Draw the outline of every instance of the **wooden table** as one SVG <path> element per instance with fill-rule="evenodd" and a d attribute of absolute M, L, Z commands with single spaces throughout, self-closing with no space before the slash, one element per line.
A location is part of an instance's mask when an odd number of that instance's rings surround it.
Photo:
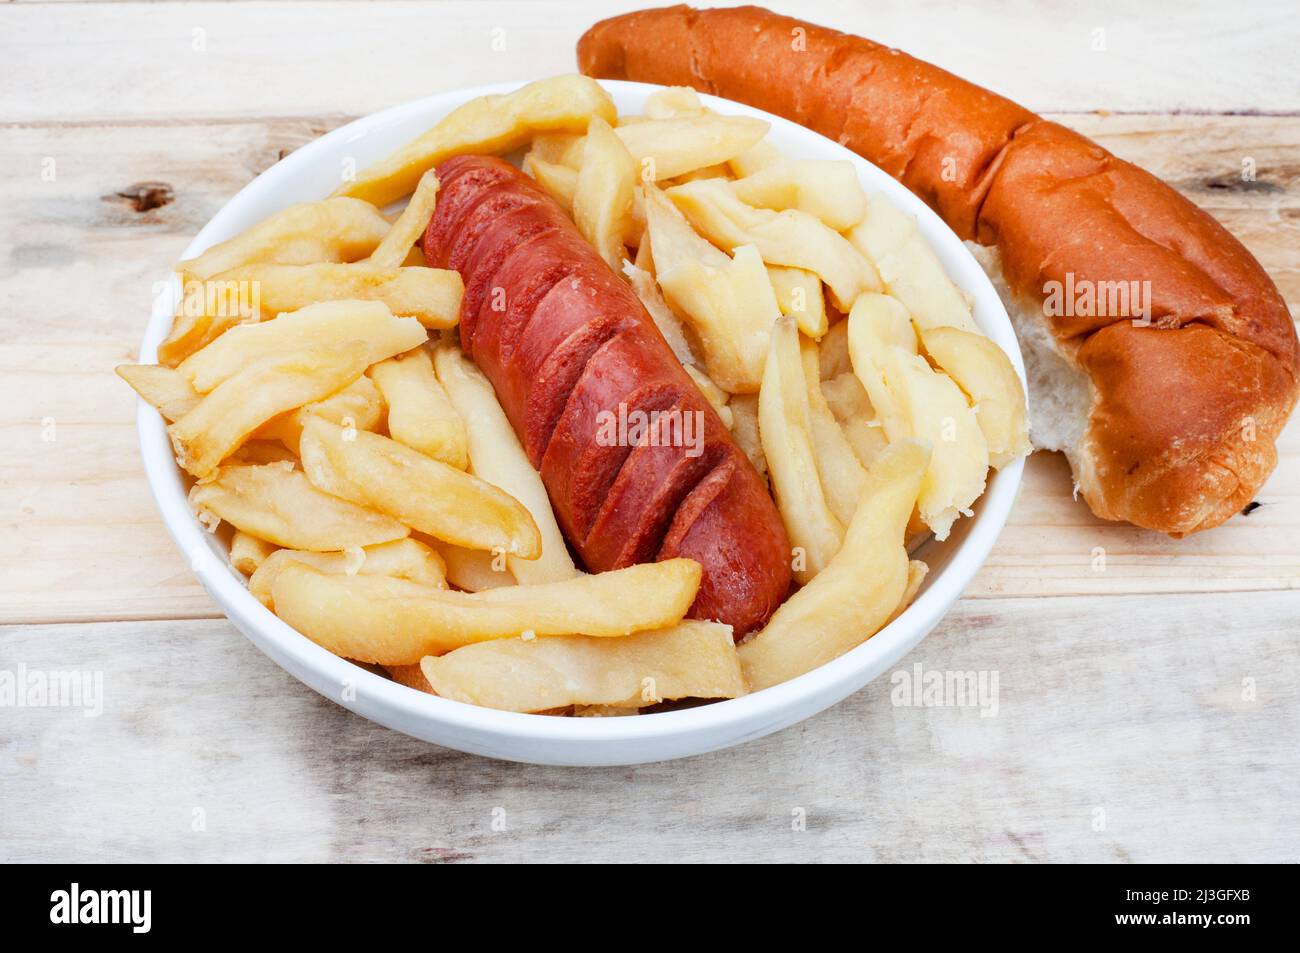
<path fill-rule="evenodd" d="M 214 607 L 165 533 L 143 479 L 134 426 L 135 398 L 110 370 L 136 353 L 155 283 L 202 224 L 248 180 L 300 145 L 355 116 L 443 89 L 571 71 L 573 42 L 592 20 L 636 3 L 308 2 L 0 3 L 0 670 L 102 672 L 102 715 L 63 708 L 0 708 L 0 860 L 809 860 L 1296 860 L 1300 823 L 1300 595 L 1300 424 L 1283 435 L 1280 464 L 1251 514 L 1184 541 L 1097 520 L 1072 499 L 1068 469 L 1058 455 L 1035 455 L 1009 527 L 959 606 L 900 667 L 998 673 L 1000 711 L 893 706 L 886 677 L 830 711 L 758 743 L 682 762 L 623 769 L 554 769 L 497 763 L 429 746 L 364 721 L 309 691 L 252 648 Z M 787 4 L 807 17 L 895 44 L 1066 122 L 1163 177 L 1219 218 L 1254 251 L 1300 314 L 1300 94 L 1293 68 L 1299 33 L 1288 3 L 1093 3 L 1082 13 L 1042 0 L 1005 5 L 878 0 Z"/>

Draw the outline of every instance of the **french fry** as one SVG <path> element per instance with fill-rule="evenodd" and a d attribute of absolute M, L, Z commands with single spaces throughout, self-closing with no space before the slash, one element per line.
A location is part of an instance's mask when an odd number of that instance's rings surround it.
<path fill-rule="evenodd" d="M 507 586 L 517 585 L 517 581 L 510 569 L 505 554 L 465 548 L 434 540 L 433 544 L 444 560 L 447 580 L 456 588 L 464 591 L 475 592 Z"/>
<path fill-rule="evenodd" d="M 780 311 L 760 257 L 752 247 L 739 247 L 731 258 L 701 238 L 657 188 L 645 186 L 647 222 L 658 283 L 668 303 L 687 318 L 699 338 L 709 376 L 728 393 L 755 392 L 761 382 L 770 329 Z"/>
<path fill-rule="evenodd" d="M 865 390 L 851 369 L 829 380 L 822 381 L 821 386 L 822 395 L 860 463 L 865 467 L 871 464 L 888 443 L 884 430 L 877 420 Z"/>
<path fill-rule="evenodd" d="M 863 467 L 825 399 L 819 377 L 819 361 L 817 344 L 801 338 L 800 349 L 803 366 L 803 373 L 808 399 L 808 415 L 815 459 L 827 504 L 837 519 L 846 526 L 852 518 L 865 486 L 866 473 Z"/>
<path fill-rule="evenodd" d="M 200 520 L 213 529 L 222 519 L 240 530 L 286 548 L 319 551 L 332 551 L 372 545 L 406 537 L 410 529 L 391 518 L 318 491 L 291 463 L 274 463 L 260 466 L 240 465 L 221 467 L 212 480 L 198 483 L 191 489 L 189 500 Z"/>
<path fill-rule="evenodd" d="M 775 325 L 759 398 L 759 431 L 777 505 L 796 553 L 794 576 L 800 583 L 807 584 L 829 564 L 843 541 L 844 527 L 829 508 L 817 466 L 808 397 L 796 328 L 792 319 L 783 317 Z"/>
<path fill-rule="evenodd" d="M 256 288 L 261 314 L 273 316 L 286 312 L 296 312 L 320 301 L 381 301 L 394 315 L 416 318 L 425 328 L 440 329 L 456 326 L 464 283 L 456 271 L 423 267 L 377 267 L 368 261 L 353 264 L 323 263 L 296 265 L 255 263 L 234 268 L 215 277 L 212 282 L 248 283 Z"/>
<path fill-rule="evenodd" d="M 693 349 L 686 335 L 683 322 L 666 302 L 653 274 L 639 264 L 625 263 L 622 272 L 628 279 L 633 289 L 678 359 L 685 366 L 693 365 L 696 360 Z M 643 239 L 636 258 L 653 267 L 649 252 L 650 244 L 648 237 Z M 643 258 L 642 249 L 646 252 Z"/>
<path fill-rule="evenodd" d="M 761 141 L 728 161 L 728 166 L 733 176 L 742 178 L 753 175 L 765 168 L 782 161 L 784 157 L 777 148 L 767 141 Z"/>
<path fill-rule="evenodd" d="M 243 464 L 260 465 L 270 463 L 287 462 L 294 466 L 297 461 L 296 452 L 292 451 L 277 440 L 261 439 L 256 433 L 253 439 L 249 439 L 223 461 L 223 465 Z"/>
<path fill-rule="evenodd" d="M 734 182 L 732 187 L 736 195 L 749 205 L 776 210 L 797 209 L 816 217 L 834 231 L 841 232 L 859 223 L 866 213 L 867 203 L 856 170 L 851 162 L 840 160 L 797 160 L 787 159 L 772 163 Z"/>
<path fill-rule="evenodd" d="M 746 395 L 733 395 L 729 403 L 733 421 L 731 429 L 733 437 L 766 483 L 768 476 L 768 468 L 759 433 L 759 401 L 756 393 Z"/>
<path fill-rule="evenodd" d="M 178 370 L 189 378 L 196 391 L 206 393 L 259 359 L 305 348 L 338 346 L 353 340 L 366 341 L 370 364 L 419 346 L 427 339 L 427 332 L 416 319 L 395 317 L 385 304 L 378 301 L 331 301 L 311 305 L 268 321 L 233 328 L 217 340 L 183 361 Z"/>
<path fill-rule="evenodd" d="M 430 694 L 435 694 L 419 664 L 399 666 L 384 666 L 393 681 L 413 689 Z"/>
<path fill-rule="evenodd" d="M 767 132 L 769 124 L 763 120 L 747 117 L 701 113 L 676 115 L 672 118 L 648 120 L 618 127 L 615 131 L 637 163 L 644 178 L 650 182 L 675 178 L 693 170 L 726 162 L 757 143 Z"/>
<path fill-rule="evenodd" d="M 694 88 L 683 86 L 675 86 L 658 90 L 647 97 L 644 110 L 647 119 L 666 119 L 685 114 L 697 114 L 706 112 Z"/>
<path fill-rule="evenodd" d="M 537 158 L 531 151 L 526 157 L 522 169 L 532 176 L 544 190 L 562 206 L 567 213 L 573 214 L 574 197 L 577 190 L 578 172 L 567 166 Z"/>
<path fill-rule="evenodd" d="M 469 462 L 469 440 L 465 420 L 456 410 L 435 374 L 429 353 L 422 346 L 374 365 L 368 374 L 378 387 L 388 408 L 388 430 L 391 437 L 401 443 L 458 469 L 467 469 Z"/>
<path fill-rule="evenodd" d="M 357 261 L 369 255 L 380 243 L 389 230 L 388 222 L 373 204 L 350 198 L 331 198 L 320 202 L 295 204 L 276 213 L 233 238 L 213 246 L 195 258 L 179 263 L 178 268 L 199 279 L 207 279 L 236 267 L 257 262 L 266 263 L 299 264 Z"/>
<path fill-rule="evenodd" d="M 731 396 L 715 384 L 701 369 L 687 363 L 683 367 L 721 418 L 725 426 L 730 430 L 733 425 L 733 418 L 728 403 Z"/>
<path fill-rule="evenodd" d="M 411 449 L 387 437 L 362 431 L 351 432 L 312 414 L 304 423 L 300 448 L 304 471 L 315 486 L 327 493 L 386 514 L 419 531 L 454 544 L 488 550 L 499 547 L 507 553 L 531 560 L 541 554 L 541 542 L 537 527 L 527 509 L 512 496 L 478 478 Z"/>
<path fill-rule="evenodd" d="M 819 341 L 820 376 L 823 381 L 832 379 L 846 373 L 852 373 L 852 363 L 848 343 L 848 321 L 841 320 L 830 326 L 827 332 Z"/>
<path fill-rule="evenodd" d="M 539 132 L 584 132 L 592 115 L 611 123 L 616 122 L 616 109 L 608 94 L 595 81 L 583 76 L 565 75 L 530 83 L 511 93 L 479 97 L 459 107 L 424 134 L 381 161 L 367 168 L 355 181 L 344 184 L 336 193 L 364 199 L 382 207 L 413 191 L 420 177 L 445 159 L 462 154 L 502 154 L 521 147 Z"/>
<path fill-rule="evenodd" d="M 624 236 L 633 231 L 633 207 L 637 184 L 637 164 L 607 121 L 594 115 L 588 128 L 582 163 L 576 179 L 572 203 L 573 218 L 579 230 L 616 272 L 620 270 L 625 255 Z"/>
<path fill-rule="evenodd" d="M 368 265 L 381 269 L 392 269 L 401 266 L 414 246 L 422 237 L 433 215 L 440 184 L 435 172 L 431 168 L 422 175 L 407 205 L 367 261 Z"/>
<path fill-rule="evenodd" d="M 533 712 L 576 705 L 605 705 L 623 708 L 636 708 L 678 698 L 735 698 L 746 691 L 730 626 L 715 622 L 685 620 L 669 628 L 640 632 L 613 640 L 571 635 L 542 636 L 530 640 L 502 639 L 465 646 L 440 657 L 427 657 L 420 663 L 426 679 L 440 697 L 501 710 Z"/>
<path fill-rule="evenodd" d="M 385 576 L 399 578 L 428 587 L 445 589 L 447 585 L 445 564 L 440 553 L 413 539 L 405 538 L 342 552 L 326 552 L 280 549 L 270 554 L 256 569 L 249 582 L 249 591 L 267 607 L 275 609 L 272 595 L 274 580 L 287 564 L 304 563 L 324 574 L 351 576 L 359 574 Z"/>
<path fill-rule="evenodd" d="M 679 623 L 694 600 L 701 576 L 700 564 L 688 559 L 672 559 L 543 585 L 505 587 L 474 593 L 438 590 L 399 579 L 376 576 L 331 577 L 298 562 L 282 567 L 271 588 L 278 615 L 299 631 L 336 654 L 359 661 L 388 665 L 412 664 L 426 656 L 442 654 L 465 645 L 532 632 L 537 636 L 573 634 L 617 638 L 641 631 Z"/>
<path fill-rule="evenodd" d="M 988 445 L 990 464 L 997 469 L 1032 451 L 1027 432 L 1025 394 L 1020 380 L 1006 354 L 986 337 L 953 327 L 936 327 L 920 331 L 923 347 L 932 360 L 964 391 L 975 407 L 977 421 Z"/>
<path fill-rule="evenodd" d="M 186 358 L 213 341 L 230 329 L 242 323 L 254 323 L 261 320 L 262 313 L 255 286 L 245 283 L 202 279 L 178 271 L 182 292 L 173 314 L 173 324 L 166 339 L 159 344 L 157 351 L 159 362 L 168 367 L 176 367 Z"/>
<path fill-rule="evenodd" d="M 652 278 L 655 278 L 650 239 L 648 228 L 643 230 L 637 239 L 636 252 L 632 264 Z M 643 192 L 642 197 L 643 208 L 645 204 Z M 625 268 L 625 273 L 630 277 Z"/>
<path fill-rule="evenodd" d="M 445 388 L 452 405 L 463 419 L 474 422 L 468 433 L 468 453 L 471 473 L 505 492 L 526 507 L 540 536 L 541 555 L 534 559 L 522 559 L 510 554 L 506 565 L 519 583 L 527 585 L 559 581 L 575 576 L 577 571 L 553 512 L 546 489 L 538 473 L 532 466 L 490 383 L 483 373 L 452 344 L 444 344 L 436 350 L 434 358 L 438 378 Z"/>
<path fill-rule="evenodd" d="M 589 123 L 583 125 L 582 133 L 545 133 L 534 136 L 529 154 L 537 159 L 565 167 L 575 172 L 580 168 L 585 150 L 586 127 Z M 602 118 L 607 118 L 601 113 Z"/>
<path fill-rule="evenodd" d="M 379 390 L 369 377 L 361 376 L 347 386 L 323 399 L 308 404 L 275 417 L 259 428 L 253 436 L 261 440 L 276 440 L 295 457 L 298 453 L 303 425 L 308 415 L 315 415 L 346 428 L 375 431 L 384 417 L 385 404 Z"/>
<path fill-rule="evenodd" d="M 821 279 L 812 272 L 797 268 L 769 265 L 767 271 L 781 313 L 793 317 L 802 333 L 815 340 L 825 335 L 828 330 L 828 321 Z"/>
<path fill-rule="evenodd" d="M 842 549 L 822 572 L 779 607 L 763 629 L 739 649 L 742 669 L 753 692 L 795 678 L 849 651 L 876 633 L 901 604 L 908 586 L 909 562 L 902 537 L 926 471 L 928 451 L 914 440 L 891 445 L 867 473 L 867 489 L 848 528 Z"/>
<path fill-rule="evenodd" d="M 683 174 L 667 181 L 666 184 L 670 183 L 674 185 L 681 184 L 702 179 L 731 179 L 731 174 L 729 165 L 725 163 L 720 163 L 715 165 L 702 167 Z"/>
<path fill-rule="evenodd" d="M 356 341 L 328 348 L 318 347 L 265 357 L 224 381 L 206 395 L 194 409 L 169 426 L 168 431 L 180 465 L 197 477 L 204 478 L 263 424 L 282 413 L 323 398 L 344 387 L 362 374 L 369 362 L 369 348 L 364 342 Z"/>
<path fill-rule="evenodd" d="M 260 539 L 237 529 L 231 539 L 229 559 L 232 565 L 243 574 L 250 576 L 278 549 L 275 545 L 265 540 Z"/>
<path fill-rule="evenodd" d="M 185 376 L 172 368 L 158 365 L 123 364 L 115 368 L 117 375 L 129 384 L 145 402 L 151 405 L 169 422 L 177 420 L 196 407 L 203 397 L 193 389 Z"/>
<path fill-rule="evenodd" d="M 605 705 L 574 705 L 571 710 L 565 708 L 573 717 L 578 718 L 588 717 L 593 718 L 633 716 L 640 714 L 638 708 L 628 707 L 620 708 L 615 706 Z"/>
<path fill-rule="evenodd" d="M 885 625 L 891 623 L 907 609 L 915 599 L 924 580 L 928 574 L 929 568 L 925 562 L 918 560 L 909 560 L 907 579 L 904 593 L 894 611 L 886 621 Z"/>
<path fill-rule="evenodd" d="M 983 493 L 989 461 L 987 443 L 965 395 L 949 377 L 934 370 L 916 350 L 916 337 L 908 313 L 894 298 L 870 293 L 857 300 L 848 319 L 849 346 L 855 373 L 865 388 L 890 443 L 913 437 L 927 442 L 934 448 L 919 495 L 918 508 L 922 519 L 940 541 L 946 538 L 954 521 Z"/>
<path fill-rule="evenodd" d="M 879 192 L 868 195 L 866 216 L 846 234 L 847 240 L 876 266 L 885 290 L 904 305 L 920 330 L 949 325 L 974 334 L 981 333 L 971 317 L 970 306 L 963 294 L 948 277 L 937 257 L 921 235 L 914 218 L 898 208 Z"/>
<path fill-rule="evenodd" d="M 733 184 L 720 179 L 695 181 L 672 187 L 667 194 L 696 229 L 719 248 L 730 249 L 743 244 L 754 244 L 767 264 L 799 268 L 817 274 L 825 284 L 835 307 L 846 312 L 860 294 L 881 289 L 880 279 L 873 265 L 842 236 L 808 213 L 793 208 L 779 212 L 751 207 L 740 200 L 733 190 Z"/>

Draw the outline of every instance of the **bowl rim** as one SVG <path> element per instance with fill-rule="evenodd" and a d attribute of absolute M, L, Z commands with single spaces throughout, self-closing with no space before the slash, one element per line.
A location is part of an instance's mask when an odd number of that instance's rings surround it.
<path fill-rule="evenodd" d="M 540 744 L 642 742 L 690 733 L 724 734 L 749 725 L 750 729 L 713 747 L 726 746 L 763 735 L 790 722 L 789 711 L 804 706 L 803 718 L 832 705 L 872 680 L 919 642 L 949 610 L 986 559 L 1013 506 L 1022 479 L 1024 457 L 993 473 L 963 540 L 915 601 L 885 627 L 850 651 L 794 679 L 748 695 L 674 711 L 610 718 L 559 717 L 501 711 L 443 698 L 412 689 L 329 652 L 287 624 L 259 602 L 188 507 L 186 489 L 160 414 L 140 399 L 136 420 L 146 476 L 164 523 L 198 578 L 226 616 L 279 665 L 316 690 L 307 676 L 312 673 L 336 683 L 345 694 L 332 700 L 374 721 L 377 710 L 454 729 Z M 892 203 L 916 218 L 923 235 L 957 286 L 974 299 L 977 324 L 1007 353 L 1024 385 L 1025 371 L 1013 326 L 991 281 L 958 236 L 922 201 L 882 170 L 818 133 L 779 117 L 731 100 L 700 93 L 703 102 L 727 113 L 759 116 L 793 139 L 824 140 L 852 161 L 870 188 L 885 192 Z M 516 90 L 526 80 L 455 89 L 401 104 L 356 119 L 304 145 L 253 179 L 223 205 L 187 246 L 181 258 L 190 258 L 236 231 L 229 225 L 247 205 L 275 205 L 275 189 L 328 155 L 333 146 L 359 141 L 381 129 L 423 114 L 435 119 L 471 98 Z M 138 356 L 142 363 L 156 363 L 156 348 L 167 332 L 178 286 L 174 276 L 156 296 Z M 663 86 L 602 79 L 613 96 L 645 96 Z"/>

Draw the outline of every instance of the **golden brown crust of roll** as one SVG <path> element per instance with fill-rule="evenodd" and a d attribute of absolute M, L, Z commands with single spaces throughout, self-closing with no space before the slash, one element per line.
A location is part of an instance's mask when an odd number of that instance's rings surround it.
<path fill-rule="evenodd" d="M 1218 525 L 1246 505 L 1276 464 L 1275 442 L 1300 391 L 1300 349 L 1286 304 L 1256 259 L 1215 220 L 1155 177 L 1116 157 L 1090 140 L 954 75 L 879 44 L 751 7 L 698 11 L 679 6 L 631 13 L 595 24 L 578 43 L 579 68 L 588 75 L 694 87 L 787 117 L 838 141 L 893 175 L 934 208 L 960 237 L 999 247 L 1005 281 L 1018 297 L 1042 303 L 1052 287 L 1131 288 L 1126 309 L 1116 294 L 1083 308 L 1041 309 L 1060 350 L 1090 375 L 1094 397 L 1082 443 L 1068 450 L 1082 494 L 1097 515 L 1179 535 Z"/>

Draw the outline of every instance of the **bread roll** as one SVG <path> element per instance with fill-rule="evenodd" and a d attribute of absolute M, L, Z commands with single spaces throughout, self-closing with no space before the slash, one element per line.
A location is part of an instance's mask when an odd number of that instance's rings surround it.
<path fill-rule="evenodd" d="M 692 87 L 785 116 L 847 146 L 894 176 L 935 209 L 958 235 L 988 248 L 982 258 L 1000 284 L 1029 367 L 1034 444 L 1067 453 L 1079 490 L 1095 514 L 1179 536 L 1218 525 L 1246 506 L 1276 464 L 1275 440 L 1297 400 L 1300 353 L 1293 321 L 1276 287 L 1252 255 L 1217 222 L 1161 181 L 1070 130 L 931 65 L 873 42 L 750 7 L 699 11 L 680 6 L 628 14 L 595 24 L 578 43 L 579 66 L 586 75 Z"/>

